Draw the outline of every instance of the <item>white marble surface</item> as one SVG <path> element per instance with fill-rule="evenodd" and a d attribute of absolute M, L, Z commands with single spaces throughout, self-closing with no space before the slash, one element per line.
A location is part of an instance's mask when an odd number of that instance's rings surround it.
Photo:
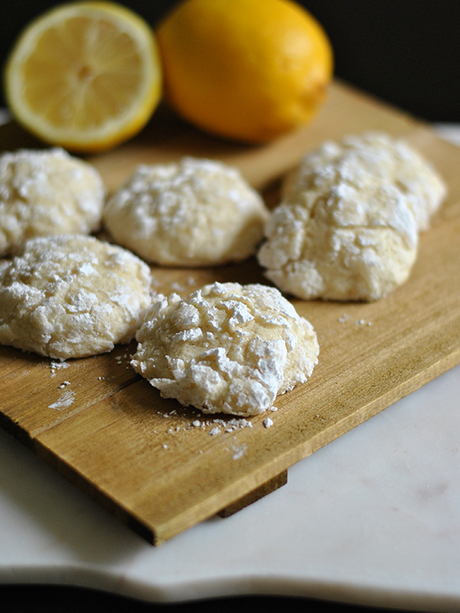
<path fill-rule="evenodd" d="M 252 594 L 302 595 L 356 603 L 435 611 L 460 611 L 460 366 L 456 367 L 289 469 L 289 484 L 231 517 L 208 520 L 154 549 L 59 476 L 11 437 L 0 430 L 0 583 L 49 583 L 93 587 L 154 602 L 192 600 L 216 596 Z"/>

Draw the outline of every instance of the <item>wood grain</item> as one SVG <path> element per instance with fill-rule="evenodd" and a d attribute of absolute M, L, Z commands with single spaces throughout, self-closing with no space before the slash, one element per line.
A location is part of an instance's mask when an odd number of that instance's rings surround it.
<path fill-rule="evenodd" d="M 106 154 L 91 159 L 113 191 L 129 176 L 137 164 L 176 159 L 183 155 L 209 156 L 236 165 L 254 186 L 261 190 L 270 204 L 276 203 L 279 178 L 307 151 L 324 140 L 367 129 L 380 129 L 407 139 L 431 160 L 449 184 L 449 196 L 431 229 L 421 237 L 419 256 L 407 283 L 383 300 L 372 304 L 293 301 L 298 311 L 314 324 L 320 343 L 320 362 L 308 383 L 277 399 L 278 411 L 270 414 L 274 426 L 265 429 L 262 416 L 251 419 L 251 426 L 233 428 L 231 417 L 204 417 L 194 410 L 160 398 L 156 390 L 133 372 L 128 362 L 135 345 L 117 347 L 113 353 L 80 360 L 71 360 L 59 369 L 53 361 L 5 347 L 0 348 L 0 425 L 20 439 L 39 456 L 150 542 L 157 544 L 228 507 L 230 511 L 237 500 L 252 500 L 249 493 L 268 491 L 264 483 L 281 484 L 276 476 L 285 474 L 287 468 L 460 362 L 460 150 L 437 138 L 427 126 L 340 83 L 335 83 L 328 103 L 313 125 L 264 147 L 253 147 L 220 141 L 195 130 L 161 109 L 138 139 Z M 195 270 L 152 268 L 158 291 L 177 291 L 184 294 L 210 281 L 266 282 L 254 258 L 238 265 Z M 1 150 L 38 145 L 13 123 L 0 131 Z M 51 408 L 69 390 L 74 394 L 71 406 L 62 409 Z M 218 426 L 219 434 L 210 434 Z"/>

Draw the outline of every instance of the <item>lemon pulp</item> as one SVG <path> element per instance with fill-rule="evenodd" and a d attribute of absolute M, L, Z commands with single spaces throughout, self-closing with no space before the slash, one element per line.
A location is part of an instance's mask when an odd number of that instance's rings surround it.
<path fill-rule="evenodd" d="M 162 84 L 161 67 L 155 37 L 149 25 L 133 12 L 111 2 L 78 2 L 55 8 L 41 16 L 29 25 L 17 42 L 7 62 L 5 87 L 8 104 L 15 118 L 33 133 L 47 142 L 82 151 L 94 151 L 107 149 L 132 136 L 141 129 L 152 115 L 160 99 Z"/>

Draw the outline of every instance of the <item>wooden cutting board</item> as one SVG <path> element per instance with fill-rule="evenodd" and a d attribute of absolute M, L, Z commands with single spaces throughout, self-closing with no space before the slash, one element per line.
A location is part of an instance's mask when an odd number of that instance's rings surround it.
<path fill-rule="evenodd" d="M 335 83 L 327 105 L 312 125 L 267 146 L 250 147 L 211 138 L 182 123 L 162 108 L 137 139 L 109 153 L 90 159 L 102 173 L 110 190 L 116 189 L 138 164 L 177 159 L 184 154 L 212 157 L 238 166 L 251 183 L 263 192 L 269 204 L 277 203 L 279 179 L 303 154 L 327 138 L 334 138 L 368 129 L 379 129 L 405 138 L 435 164 L 449 185 L 449 195 L 432 228 L 421 237 L 419 255 L 408 282 L 383 300 L 369 304 L 354 304 L 293 301 L 298 311 L 314 324 L 320 344 L 320 361 L 309 382 L 278 398 L 270 429 L 262 424 L 267 415 L 257 416 L 246 423 L 228 418 L 204 416 L 173 401 L 161 399 L 158 392 L 132 371 L 128 360 L 136 345 L 121 346 L 109 354 L 60 364 L 7 347 L 0 347 L 0 424 L 66 477 L 154 545 L 217 513 L 227 514 L 283 483 L 287 468 L 460 362 L 460 150 L 437 138 L 427 126 L 340 83 Z M 158 290 L 185 294 L 210 281 L 266 282 L 254 259 L 241 264 L 202 270 L 152 269 Z M 0 129 L 0 150 L 39 145 L 12 123 Z"/>

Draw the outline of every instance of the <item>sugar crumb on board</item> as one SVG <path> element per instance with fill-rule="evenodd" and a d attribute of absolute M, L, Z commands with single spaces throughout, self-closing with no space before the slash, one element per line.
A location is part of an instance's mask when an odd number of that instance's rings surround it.
<path fill-rule="evenodd" d="M 178 293 L 178 294 L 182 294 L 184 292 L 189 292 L 191 288 L 195 286 L 196 285 L 196 281 L 194 277 L 190 277 L 186 279 L 181 283 L 175 280 L 170 286 L 171 290 Z"/>
<path fill-rule="evenodd" d="M 354 320 L 353 319 L 350 314 L 346 313 L 337 318 L 339 319 L 336 320 L 340 323 L 352 322 L 355 324 L 353 325 L 362 326 L 366 325 L 368 326 L 372 326 L 372 321 L 367 320 L 363 318 L 361 318 Z"/>
<path fill-rule="evenodd" d="M 49 369 L 50 367 L 51 373 L 51 377 L 55 377 L 57 372 L 63 369 L 66 369 L 70 367 L 70 363 L 69 362 L 61 361 L 53 361 L 47 365 Z"/>
<path fill-rule="evenodd" d="M 193 417 L 188 421 L 182 425 L 171 426 L 164 432 L 159 432 L 154 429 L 151 430 L 152 434 L 161 435 L 165 435 L 173 437 L 181 433 L 185 433 L 188 431 L 200 431 L 211 437 L 227 436 L 239 430 L 247 428 L 252 429 L 254 425 L 253 421 L 243 418 L 236 418 L 226 419 L 227 416 L 220 417 L 219 416 L 208 418 L 199 418 Z M 178 412 L 174 409 L 165 413 L 158 412 L 159 416 L 165 419 L 177 416 Z M 274 421 L 271 417 L 267 417 L 259 424 L 266 429 L 274 425 Z M 276 412 L 278 408 L 273 406 L 271 411 Z M 202 449 L 198 451 L 202 454 Z M 169 448 L 168 446 L 163 448 Z"/>
<path fill-rule="evenodd" d="M 248 450 L 248 445 L 239 441 L 235 435 L 236 431 L 248 428 L 251 429 L 256 425 L 252 421 L 245 418 L 236 418 L 227 419 L 224 415 L 223 418 L 218 417 L 208 418 L 193 418 L 181 426 L 171 426 L 166 432 L 162 432 L 152 429 L 151 433 L 157 435 L 174 437 L 181 433 L 187 433 L 187 431 L 200 431 L 205 435 L 214 438 L 225 437 L 225 440 L 229 440 L 226 437 L 233 433 L 230 446 L 226 448 L 231 454 L 232 459 L 236 461 L 242 458 Z M 273 418 L 267 417 L 257 425 L 265 429 L 269 428 L 274 425 Z M 160 417 L 167 418 L 174 417 L 178 413 L 174 408 L 171 412 L 163 413 L 158 412 Z M 173 448 L 166 442 L 161 442 L 161 448 L 165 450 L 169 451 Z M 203 454 L 204 452 L 202 448 L 198 448 L 195 453 Z M 273 412 L 277 412 L 277 407 L 271 407 Z"/>
<path fill-rule="evenodd" d="M 48 404 L 48 408 L 58 410 L 62 410 L 72 405 L 75 399 L 75 392 L 71 390 L 67 390 L 61 394 L 57 401 L 49 405 Z"/>
<path fill-rule="evenodd" d="M 243 457 L 247 450 L 247 445 L 245 444 L 241 444 L 237 442 L 236 442 L 231 446 L 232 454 L 232 459 L 234 460 L 238 460 Z"/>

